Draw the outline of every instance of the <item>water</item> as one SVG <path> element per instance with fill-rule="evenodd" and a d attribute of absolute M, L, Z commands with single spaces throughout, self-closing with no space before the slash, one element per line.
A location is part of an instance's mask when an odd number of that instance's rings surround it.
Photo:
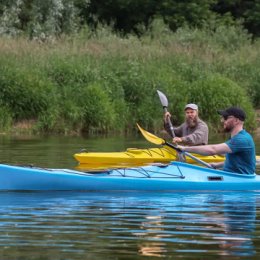
<path fill-rule="evenodd" d="M 1 259 L 51 259 L 146 259 L 168 258 L 199 259 L 236 259 L 257 259 L 257 253 L 259 249 L 259 240 L 260 225 L 258 217 L 260 206 L 260 193 L 247 192 L 243 193 L 126 193 L 55 192 L 41 192 L 37 193 L 0 193 L 1 202 L 0 211 L 1 224 L 0 253 Z"/>
<path fill-rule="evenodd" d="M 72 155 L 86 148 L 88 152 L 93 151 L 97 152 L 106 151 L 123 151 L 130 147 L 134 148 L 139 147 L 139 148 L 154 147 L 142 138 L 137 138 L 109 137 L 92 137 L 88 138 L 78 137 L 49 136 L 38 136 L 34 137 L 30 136 L 21 136 L 11 137 L 0 135 L 0 159 L 1 163 L 5 163 L 19 165 L 33 165 L 42 167 L 59 168 L 74 168 L 78 165 Z"/>
<path fill-rule="evenodd" d="M 146 192 L 10 192 L 0 192 L 0 259 L 21 260 L 42 259 L 46 260 L 93 259 L 180 259 L 258 259 L 260 247 L 260 224 L 259 220 L 260 200 L 260 192 L 218 192 L 206 193 L 184 192 L 178 193 Z M 31 164 L 44 167 L 61 168 L 74 168 L 77 164 L 72 155 L 84 147 L 91 151 L 121 151 L 129 147 L 137 147 L 142 148 L 150 146 L 145 140 L 133 138 L 126 139 L 117 137 L 107 138 L 53 137 L 14 137 L 0 136 L 0 157 L 2 162 L 13 164 L 26 165 Z M 258 154 L 260 154 L 260 141 L 256 140 Z"/>

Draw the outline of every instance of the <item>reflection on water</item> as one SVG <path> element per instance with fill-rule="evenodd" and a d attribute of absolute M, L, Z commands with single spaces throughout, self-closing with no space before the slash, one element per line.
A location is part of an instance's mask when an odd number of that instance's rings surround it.
<path fill-rule="evenodd" d="M 255 259 L 259 249 L 259 223 L 256 219 L 260 208 L 260 193 L 247 192 L 241 193 L 141 193 L 87 193 L 63 192 L 51 193 L 47 192 L 33 193 L 13 193 L 0 193 L 1 204 L 0 209 L 1 224 L 0 255 L 6 259 L 141 259 L 145 256 L 155 258 L 162 257 L 190 259 L 228 259 Z"/>

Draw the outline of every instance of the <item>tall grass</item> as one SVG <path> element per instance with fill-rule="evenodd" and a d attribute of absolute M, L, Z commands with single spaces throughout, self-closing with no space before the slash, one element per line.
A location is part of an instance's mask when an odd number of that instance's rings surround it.
<path fill-rule="evenodd" d="M 256 128 L 254 110 L 260 106 L 259 90 L 260 86 L 259 42 L 251 43 L 249 36 L 240 28 L 229 28 L 221 27 L 214 31 L 204 30 L 192 30 L 188 28 L 183 28 L 172 34 L 164 25 L 157 25 L 141 38 L 130 36 L 126 38 L 113 34 L 109 28 L 99 28 L 95 35 L 90 36 L 87 30 L 71 37 L 64 37 L 50 41 L 43 42 L 31 41 L 21 38 L 12 39 L 0 38 L 0 122 L 2 131 L 12 131 L 13 127 L 17 122 L 33 119 L 34 123 L 31 128 L 35 133 L 44 132 L 68 134 L 85 132 L 89 133 L 128 132 L 134 131 L 136 121 L 152 131 L 158 131 L 162 126 L 162 108 L 156 93 L 157 88 L 163 91 L 169 99 L 169 109 L 172 113 L 174 124 L 180 124 L 183 119 L 183 107 L 188 102 L 196 102 L 200 108 L 200 116 L 209 123 L 212 129 L 219 129 L 219 122 L 216 110 L 235 105 L 243 107 L 248 114 L 247 127 L 251 129 Z"/>

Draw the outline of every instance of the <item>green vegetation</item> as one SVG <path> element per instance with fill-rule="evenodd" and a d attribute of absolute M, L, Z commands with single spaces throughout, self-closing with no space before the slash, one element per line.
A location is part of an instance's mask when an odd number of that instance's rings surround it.
<path fill-rule="evenodd" d="M 163 91 L 169 99 L 169 109 L 172 113 L 175 125 L 183 120 L 183 107 L 188 102 L 195 102 L 199 105 L 201 117 L 209 123 L 212 129 L 218 130 L 220 123 L 216 110 L 235 105 L 243 107 L 248 114 L 247 127 L 253 130 L 256 126 L 254 109 L 260 108 L 260 42 L 256 40 L 252 43 L 249 36 L 240 25 L 217 26 L 214 31 L 207 29 L 191 29 L 185 26 L 173 32 L 160 20 L 155 20 L 148 31 L 140 37 L 132 35 L 121 37 L 111 32 L 111 28 L 99 26 L 95 34 L 90 37 L 87 28 L 72 36 L 63 36 L 57 39 L 50 39 L 44 42 L 40 41 L 31 41 L 24 37 L 12 38 L 0 38 L 0 125 L 1 131 L 12 131 L 13 127 L 22 122 L 31 122 L 30 130 L 34 132 L 70 134 L 83 132 L 92 133 L 124 133 L 136 131 L 135 123 L 139 122 L 142 126 L 153 131 L 157 131 L 162 128 L 162 109 L 155 89 Z"/>

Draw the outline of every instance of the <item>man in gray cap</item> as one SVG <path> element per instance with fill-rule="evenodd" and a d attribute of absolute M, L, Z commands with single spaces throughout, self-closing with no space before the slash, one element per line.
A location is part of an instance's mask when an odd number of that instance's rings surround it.
<path fill-rule="evenodd" d="M 246 116 L 245 112 L 241 109 L 237 107 L 231 107 L 225 110 L 217 111 L 222 117 L 221 121 L 222 121 L 225 132 L 231 133 L 231 138 L 227 141 L 225 143 L 209 145 L 199 146 L 193 146 L 187 147 L 183 146 L 179 146 L 180 149 L 187 152 L 195 153 L 203 155 L 208 155 L 225 154 L 226 158 L 225 162 L 217 163 L 213 163 L 210 165 L 214 168 L 223 168 L 224 171 L 233 172 L 243 174 L 254 174 L 256 166 L 255 149 L 255 145 L 252 137 L 243 127 Z"/>
<path fill-rule="evenodd" d="M 184 109 L 185 113 L 185 122 L 178 127 L 173 128 L 173 129 L 175 136 L 174 138 L 171 132 L 169 121 L 171 115 L 168 111 L 164 115 L 164 126 L 166 130 L 173 138 L 173 142 L 176 143 L 181 143 L 185 145 L 204 145 L 208 143 L 208 127 L 206 123 L 199 118 L 198 113 L 198 106 L 195 104 L 190 103 L 186 105 Z"/>

